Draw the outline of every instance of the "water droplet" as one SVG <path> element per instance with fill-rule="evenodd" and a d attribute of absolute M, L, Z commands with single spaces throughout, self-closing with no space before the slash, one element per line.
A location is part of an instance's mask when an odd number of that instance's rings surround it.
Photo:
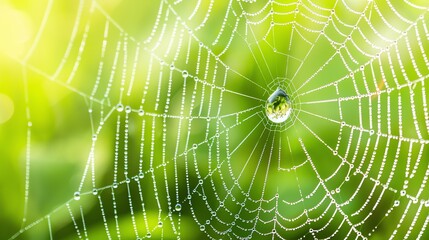
<path fill-rule="evenodd" d="M 187 71 L 185 69 L 182 73 L 182 76 L 185 78 L 187 78 L 189 75 Z"/>
<path fill-rule="evenodd" d="M 181 211 L 182 207 L 181 204 L 177 203 L 175 206 L 175 210 L 177 211 Z"/>
<path fill-rule="evenodd" d="M 267 117 L 273 122 L 276 123 L 281 123 L 287 120 L 289 117 L 291 113 L 292 108 L 291 107 L 291 103 L 288 95 L 283 90 L 279 88 L 268 98 L 265 108 Z"/>
<path fill-rule="evenodd" d="M 158 222 L 158 227 L 162 227 L 163 226 L 163 222 L 161 221 Z"/>
<path fill-rule="evenodd" d="M 116 105 L 116 109 L 118 112 L 122 112 L 124 110 L 124 106 L 122 104 L 118 104 Z"/>
<path fill-rule="evenodd" d="M 92 195 L 97 195 L 98 194 L 98 190 L 94 188 L 92 192 L 94 194 Z"/>
<path fill-rule="evenodd" d="M 131 109 L 132 110 L 130 106 L 126 106 L 125 109 L 126 114 L 127 113 L 131 113 Z"/>
<path fill-rule="evenodd" d="M 142 172 L 139 173 L 139 178 L 143 179 L 142 178 L 144 177 L 144 173 Z"/>
<path fill-rule="evenodd" d="M 118 187 L 118 183 L 114 182 L 116 183 L 113 183 L 113 188 L 117 188 Z"/>
<path fill-rule="evenodd" d="M 80 192 L 78 191 L 77 190 L 74 194 L 74 200 L 80 200 Z"/>
<path fill-rule="evenodd" d="M 399 200 L 395 200 L 394 203 L 395 208 L 396 207 L 399 206 L 400 202 Z"/>
<path fill-rule="evenodd" d="M 144 110 L 140 108 L 138 111 L 138 115 L 141 116 L 145 115 L 144 114 Z"/>
<path fill-rule="evenodd" d="M 151 233 L 147 233 L 146 237 L 149 238 L 151 238 Z"/>
<path fill-rule="evenodd" d="M 200 225 L 200 231 L 205 231 L 205 225 Z"/>

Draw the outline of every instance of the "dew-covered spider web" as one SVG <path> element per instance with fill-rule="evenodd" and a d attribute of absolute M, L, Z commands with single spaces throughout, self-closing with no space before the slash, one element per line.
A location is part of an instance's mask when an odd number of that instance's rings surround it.
<path fill-rule="evenodd" d="M 138 239 L 148 238 L 185 239 L 386 239 L 429 238 L 429 192 L 427 182 L 429 174 L 429 113 L 428 109 L 429 47 L 429 2 L 422 0 L 315 1 L 311 0 L 287 1 L 218 0 L 102 1 L 80 0 L 65 5 L 59 1 L 49 0 L 39 7 L 35 33 L 26 52 L 15 60 L 23 67 L 17 81 L 23 79 L 26 100 L 22 107 L 27 119 L 20 132 L 27 140 L 23 162 L 23 223 L 11 239 L 31 238 Z M 78 178 L 66 179 L 64 189 L 50 189 L 50 195 L 65 191 L 68 197 L 62 203 L 53 203 L 47 212 L 32 215 L 32 200 L 40 189 L 41 172 L 34 173 L 37 162 L 43 162 L 37 150 L 44 142 L 41 127 L 61 132 L 55 138 L 60 139 L 69 133 L 57 129 L 83 133 L 78 141 L 55 145 L 51 142 L 44 153 L 61 162 L 69 158 L 83 166 L 69 169 Z M 279 88 L 289 96 L 291 112 L 285 122 L 273 123 L 266 115 L 266 101 Z M 40 109 L 59 108 L 52 101 L 44 100 L 44 95 L 54 98 L 56 91 L 40 92 L 34 85 L 54 86 L 63 96 L 61 112 L 69 112 L 66 116 L 48 115 L 48 124 L 37 120 Z M 56 126 L 57 121 L 69 122 L 69 125 Z M 60 175 L 47 181 L 62 181 Z M 85 117 L 73 118 L 74 113 Z M 42 168 L 53 168 L 49 163 Z"/>

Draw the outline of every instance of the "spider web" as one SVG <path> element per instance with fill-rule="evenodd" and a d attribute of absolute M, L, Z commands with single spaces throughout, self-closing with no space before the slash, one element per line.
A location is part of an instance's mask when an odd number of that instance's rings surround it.
<path fill-rule="evenodd" d="M 24 218 L 22 228 L 11 239 L 16 239 L 39 230 L 52 239 L 65 235 L 75 238 L 208 238 L 215 239 L 280 238 L 327 239 L 385 237 L 405 239 L 428 238 L 429 206 L 428 175 L 429 117 L 426 86 L 429 73 L 428 47 L 429 43 L 428 4 L 423 1 L 370 1 L 358 3 L 351 1 L 213 1 L 149 1 L 145 3 L 122 2 L 113 7 L 107 3 L 80 0 L 73 8 L 73 25 L 52 24 L 51 18 L 57 9 L 57 2 L 52 0 L 47 3 L 39 29 L 25 58 L 17 60 L 22 64 L 27 99 L 28 119 Z M 33 134 L 37 125 L 33 124 L 30 103 L 37 93 L 30 93 L 31 73 L 35 73 L 70 92 L 74 101 L 84 101 L 89 118 L 79 120 L 93 132 L 86 138 L 89 148 L 86 159 L 79 158 L 84 164 L 78 184 L 69 190 L 70 199 L 45 215 L 31 220 L 27 218 L 33 178 L 32 163 Z M 292 113 L 286 122 L 278 124 L 269 121 L 264 110 L 266 99 L 278 88 L 285 90 L 291 99 Z M 47 65 L 35 60 L 52 44 L 45 39 L 54 31 L 66 31 L 68 38 L 64 45 L 58 44 L 61 54 L 56 63 Z"/>

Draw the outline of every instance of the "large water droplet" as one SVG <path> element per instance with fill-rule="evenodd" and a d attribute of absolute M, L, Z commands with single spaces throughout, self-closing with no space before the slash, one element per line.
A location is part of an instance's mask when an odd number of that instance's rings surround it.
<path fill-rule="evenodd" d="M 268 98 L 266 104 L 265 108 L 267 116 L 272 122 L 277 123 L 281 123 L 287 120 L 289 117 L 291 113 L 292 108 L 291 107 L 291 103 L 289 97 L 284 90 L 283 90 L 279 88 Z"/>

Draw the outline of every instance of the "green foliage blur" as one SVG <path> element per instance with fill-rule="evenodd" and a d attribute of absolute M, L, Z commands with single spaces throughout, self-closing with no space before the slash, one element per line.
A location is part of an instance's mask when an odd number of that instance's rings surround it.
<path fill-rule="evenodd" d="M 106 116 L 120 101 L 138 110 L 142 96 L 143 86 L 150 54 L 141 55 L 142 70 L 137 72 L 136 80 L 130 96 L 120 95 L 121 76 L 110 72 L 117 51 L 115 43 L 124 39 L 124 35 L 140 43 L 149 37 L 156 22 L 160 1 L 130 1 L 126 0 L 98 1 L 95 5 L 92 1 L 0 0 L 0 239 L 8 239 L 30 224 L 41 219 L 41 223 L 22 233 L 17 239 L 49 239 L 48 220 L 55 238 L 76 239 L 76 232 L 66 204 L 80 217 L 80 204 L 85 206 L 85 222 L 93 239 L 103 239 L 106 235 L 97 197 L 92 197 L 90 179 L 85 181 L 79 205 L 73 199 L 73 194 L 78 188 L 89 159 L 94 134 L 102 116 L 101 111 Z M 318 33 L 301 32 L 292 36 L 292 26 L 287 24 L 275 26 L 275 33 L 266 34 L 270 28 L 270 20 L 249 27 L 240 21 L 230 43 L 235 22 L 232 18 L 227 21 L 224 33 L 216 44 L 212 44 L 221 29 L 229 1 L 216 1 L 205 26 L 193 34 L 214 53 L 219 55 L 227 45 L 229 49 L 219 58 L 238 74 L 228 75 L 227 90 L 255 97 L 247 98 L 232 94 L 225 94 L 220 112 L 226 115 L 254 107 L 260 112 L 257 118 L 246 121 L 242 116 L 243 125 L 231 134 L 230 142 L 236 146 L 246 137 L 249 146 L 238 149 L 231 164 L 234 174 L 239 174 L 254 145 L 258 146 L 250 164 L 254 169 L 259 156 L 268 160 L 268 147 L 260 146 L 259 140 L 272 138 L 263 124 L 257 125 L 264 117 L 265 101 L 281 82 L 292 98 L 292 108 L 320 115 L 355 126 L 360 125 L 359 114 L 371 122 L 376 125 L 376 110 L 359 112 L 360 106 L 355 102 L 343 103 L 341 118 L 337 101 L 318 104 L 298 104 L 308 102 L 341 98 L 355 94 L 355 88 L 363 89 L 363 84 L 355 87 L 350 80 L 338 83 L 339 94 L 330 89 L 302 96 L 298 102 L 296 88 L 301 93 L 314 89 L 347 76 L 349 72 L 340 58 L 334 58 L 328 67 L 307 84 L 306 82 L 336 51 L 328 40 L 317 40 Z M 301 138 L 322 176 L 329 176 L 341 162 L 308 129 L 312 129 L 328 146 L 335 146 L 338 138 L 339 125 L 302 112 L 291 127 L 278 135 L 290 139 L 290 154 L 279 164 L 284 168 L 291 168 L 308 159 L 299 140 Z M 94 165 L 97 187 L 112 185 L 116 126 L 116 112 L 114 111 L 97 136 Z M 295 200 L 301 198 L 300 191 L 310 192 L 319 181 L 309 166 L 296 172 L 301 182 L 298 189 L 295 175 L 270 170 L 270 184 L 266 185 L 267 196 L 276 192 Z M 398 146 L 397 141 L 386 149 L 376 149 L 371 141 L 370 146 L 375 156 L 374 168 L 369 174 L 375 178 L 386 153 L 390 170 L 397 148 L 401 149 L 396 171 L 402 174 L 406 168 L 405 161 L 410 143 Z M 128 207 L 127 189 L 123 183 L 116 193 L 123 239 L 135 239 Z M 378 211 L 365 210 L 376 216 L 377 222 L 369 223 L 379 227 L 373 239 L 381 239 L 395 229 L 383 215 L 399 194 L 388 193 Z M 137 175 L 138 161 L 139 135 L 142 130 L 140 118 L 132 118 L 130 130 L 130 172 Z M 106 101 L 99 92 L 91 98 L 100 61 L 105 61 L 108 70 L 100 76 L 105 82 L 113 75 L 112 92 Z M 181 235 L 183 239 L 205 238 L 189 211 L 181 216 Z M 191 74 L 196 72 L 198 43 L 191 43 L 191 64 L 185 64 L 185 40 L 175 68 L 186 69 Z M 298 22 L 310 29 L 322 30 L 318 24 L 303 17 L 280 15 L 272 20 L 276 23 Z M 263 188 L 265 173 L 254 176 L 254 171 L 244 171 L 242 185 L 247 186 L 256 178 L 253 195 L 257 199 L 256 191 Z M 349 214 L 360 207 L 374 185 L 362 183 L 360 195 L 344 211 Z M 191 136 L 195 143 L 204 138 L 207 129 L 214 136 L 215 128 L 197 120 Z M 389 102 L 392 108 L 392 135 L 398 135 L 398 92 L 392 92 Z M 164 37 L 159 37 L 159 49 L 154 53 L 162 56 L 173 33 L 172 20 L 168 19 Z M 210 1 L 201 1 L 200 9 L 192 21 L 184 20 L 191 28 L 199 27 L 210 5 Z M 253 4 L 233 0 L 233 8 L 239 12 L 242 7 L 251 13 L 265 5 L 259 1 Z M 383 96 L 362 100 L 363 104 L 376 106 L 381 101 L 381 113 L 386 116 L 388 101 Z M 172 86 L 172 112 L 179 112 L 181 88 L 180 83 Z M 151 227 L 158 225 L 158 211 L 149 208 L 156 205 L 154 198 L 148 201 L 147 218 Z M 106 25 L 106 15 L 115 21 L 110 26 L 105 57 L 101 59 L 101 45 Z M 410 117 L 401 123 L 405 137 L 416 138 L 415 124 Z M 358 139 L 344 140 L 337 153 L 344 153 L 349 143 L 354 146 L 366 143 L 371 137 L 367 134 Z M 341 190 L 342 198 L 353 195 L 361 179 L 355 177 Z M 198 1 L 190 1 L 177 5 L 176 12 L 188 16 Z M 142 184 L 145 197 L 155 195 L 151 180 L 148 176 Z M 351 25 L 358 18 L 341 8 L 336 14 Z M 403 90 L 404 114 L 411 116 L 410 93 Z M 401 189 L 405 178 L 396 175 L 390 186 L 394 189 Z M 358 11 L 363 11 L 367 1 L 346 1 Z M 356 54 L 358 63 L 368 62 L 368 58 L 354 49 L 349 54 Z M 313 1 L 329 9 L 333 7 L 333 0 Z M 291 217 L 302 211 L 305 205 L 287 210 Z M 382 79 L 378 72 L 371 81 L 393 83 L 392 79 Z M 325 31 L 341 41 L 348 36 L 335 35 L 335 30 L 329 28 Z M 133 71 L 132 60 L 127 65 L 118 67 L 119 71 Z M 197 152 L 201 162 L 210 152 L 204 148 Z M 424 149 L 421 161 L 422 166 L 428 163 L 428 150 Z M 391 219 L 399 219 L 405 207 L 401 205 L 401 210 L 390 215 Z M 416 172 L 416 179 L 421 180 L 425 174 L 425 166 Z M 29 182 L 28 202 L 25 210 L 25 197 L 26 177 Z M 155 101 L 156 87 L 151 87 L 149 104 Z M 418 110 L 418 125 L 425 127 L 422 111 Z M 171 230 L 164 230 L 164 239 L 176 238 Z M 100 191 L 99 196 L 110 196 L 112 191 L 108 187 Z M 404 63 L 405 72 L 414 71 L 410 60 Z M 161 146 L 163 142 L 160 129 L 154 144 Z M 198 182 L 198 173 L 190 172 L 190 182 Z M 162 153 L 156 150 L 154 162 L 162 162 Z M 203 100 L 200 112 L 207 111 L 208 98 Z M 421 106 L 423 99 L 420 94 L 414 99 L 416 106 Z M 355 149 L 357 158 L 364 158 L 363 149 Z M 186 186 L 183 181 L 179 191 L 186 198 Z M 410 10 L 408 17 L 415 19 L 420 12 Z M 137 46 L 130 43 L 128 51 L 135 55 Z M 364 32 L 370 32 L 370 27 L 362 23 L 359 28 Z M 311 48 L 311 54 L 301 67 L 298 59 L 304 59 Z M 386 27 L 379 18 L 372 23 L 378 27 Z M 173 120 L 167 123 L 171 132 L 176 132 Z M 382 29 L 385 35 L 395 39 L 389 29 Z M 342 133 L 344 137 L 354 135 L 348 128 Z M 421 84 L 416 86 L 416 91 L 428 91 Z M 176 137 L 165 141 L 172 146 L 176 143 Z M 161 231 L 154 231 L 152 237 L 161 238 Z M 212 195 L 208 202 L 217 206 L 216 199 Z M 158 179 L 163 179 L 163 171 L 154 173 Z M 293 9 L 277 7 L 276 11 L 293 11 Z M 162 126 L 162 120 L 153 120 L 153 125 Z M 420 149 L 414 148 L 409 154 L 416 156 Z M 259 134 L 247 136 L 254 127 Z M 417 184 L 409 189 L 413 193 L 419 190 Z M 155 64 L 154 71 L 162 71 L 163 67 Z M 186 136 L 183 132 L 178 138 L 184 143 Z M 403 225 L 408 226 L 413 219 L 408 217 Z M 363 39 L 353 35 L 357 42 L 365 43 Z M 106 209 L 112 209 L 112 202 L 106 202 Z M 148 130 L 144 137 L 149 140 L 152 134 Z M 335 188 L 341 180 L 335 180 L 331 187 Z M 427 187 L 421 197 L 429 197 Z M 166 199 L 165 193 L 159 193 L 159 199 Z M 292 238 L 307 234 L 299 231 Z M 406 52 L 405 44 L 401 43 L 401 52 Z M 378 131 L 388 132 L 384 124 Z M 268 232 L 272 226 L 260 226 Z M 418 65 L 424 65 L 423 59 L 418 58 Z M 383 1 L 379 8 L 389 8 Z M 378 145 L 387 146 L 383 138 Z M 365 226 L 361 230 L 367 233 L 369 226 Z M 375 50 L 368 47 L 368 51 L 375 55 Z M 238 211 L 239 207 L 231 204 L 231 208 Z M 121 65 L 127 57 L 120 56 Z M 160 189 L 175 187 L 159 185 Z M 354 64 L 352 69 L 358 69 L 360 64 Z M 199 112 L 197 105 L 191 114 Z M 225 178 L 228 184 L 232 183 L 231 178 Z M 139 215 L 136 221 L 141 222 L 143 217 Z M 79 45 L 85 37 L 85 46 Z M 144 149 L 150 152 L 150 143 Z M 219 70 L 220 77 L 226 70 Z M 373 93 L 377 86 L 370 86 Z M 206 67 L 213 72 L 214 66 Z M 161 87 L 167 88 L 166 80 Z M 263 87 L 259 89 L 252 81 Z M 192 92 L 191 84 L 186 90 Z M 388 66 L 387 59 L 381 61 Z M 76 27 L 78 17 L 81 23 Z M 125 155 L 122 148 L 119 155 Z M 184 164 L 178 167 L 184 171 Z M 23 223 L 24 211 L 27 217 Z M 113 225 L 113 218 L 107 221 Z M 202 210 L 201 214 L 211 214 Z M 152 123 L 148 116 L 147 124 Z M 150 43 L 148 49 L 156 44 Z M 340 171 L 339 176 L 347 174 Z"/>

